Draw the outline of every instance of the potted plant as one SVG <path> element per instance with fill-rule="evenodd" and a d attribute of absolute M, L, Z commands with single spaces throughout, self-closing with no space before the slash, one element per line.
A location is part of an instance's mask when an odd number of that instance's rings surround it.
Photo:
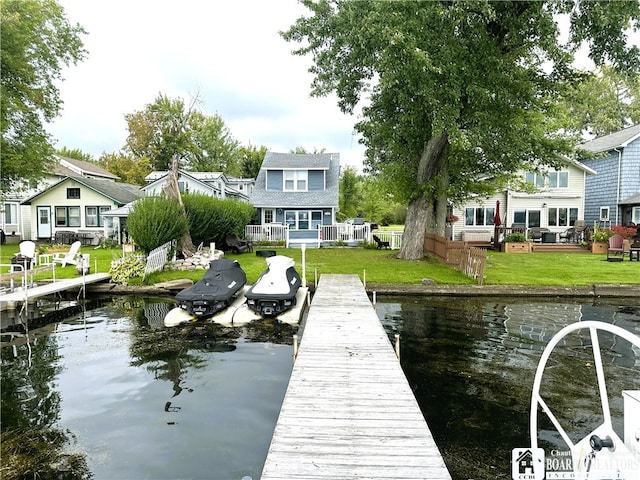
<path fill-rule="evenodd" d="M 524 233 L 516 232 L 508 234 L 504 238 L 504 253 L 531 253 L 531 245 L 528 241 Z"/>
<path fill-rule="evenodd" d="M 592 244 L 591 249 L 592 253 L 607 253 L 608 241 L 612 234 L 611 230 L 605 229 L 600 229 L 596 223 L 594 226 L 594 230 L 592 236 Z"/>

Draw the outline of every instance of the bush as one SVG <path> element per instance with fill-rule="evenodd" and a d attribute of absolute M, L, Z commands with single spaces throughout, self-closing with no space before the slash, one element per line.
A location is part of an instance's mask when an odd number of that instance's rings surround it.
<path fill-rule="evenodd" d="M 503 241 L 506 243 L 508 242 L 512 242 L 517 243 L 524 242 L 528 241 L 524 233 L 516 232 L 509 234 L 505 236 Z"/>
<path fill-rule="evenodd" d="M 136 255 L 130 254 L 122 258 L 113 261 L 109 272 L 112 282 L 126 284 L 129 279 L 143 276 L 145 269 L 145 262 Z"/>
<path fill-rule="evenodd" d="M 127 226 L 129 234 L 139 248 L 146 254 L 155 248 L 169 241 L 179 239 L 188 232 L 188 223 L 180 205 L 177 200 L 163 196 L 146 197 L 137 201 L 127 219 Z"/>
<path fill-rule="evenodd" d="M 250 204 L 228 199 L 221 199 L 202 194 L 188 194 L 183 196 L 188 222 L 189 231 L 194 245 L 202 244 L 207 245 L 212 242 L 222 245 L 228 232 L 242 238 L 244 237 L 244 228 L 249 222 L 254 214 L 255 210 Z"/>

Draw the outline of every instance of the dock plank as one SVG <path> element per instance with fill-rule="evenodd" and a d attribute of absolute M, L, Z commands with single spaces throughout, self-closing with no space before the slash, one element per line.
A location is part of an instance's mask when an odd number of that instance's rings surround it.
<path fill-rule="evenodd" d="M 449 474 L 385 332 L 358 277 L 354 275 L 323 275 L 312 301 L 289 384 L 262 473 L 262 480 L 293 479 L 377 478 L 394 479 L 452 479 Z"/>
<path fill-rule="evenodd" d="M 107 273 L 95 273 L 68 279 L 63 279 L 50 283 L 29 288 L 25 290 L 18 290 L 14 292 L 0 295 L 0 310 L 4 310 L 12 308 L 17 304 L 34 299 L 50 295 L 59 292 L 73 289 L 77 289 L 85 285 L 98 282 L 102 282 L 110 279 L 112 277 Z"/>

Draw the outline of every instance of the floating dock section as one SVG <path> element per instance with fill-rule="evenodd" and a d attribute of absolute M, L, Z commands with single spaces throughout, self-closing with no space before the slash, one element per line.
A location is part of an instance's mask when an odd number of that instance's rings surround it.
<path fill-rule="evenodd" d="M 0 295 L 0 311 L 18 308 L 17 305 L 32 301 L 38 298 L 48 296 L 60 292 L 68 290 L 77 290 L 89 284 L 107 281 L 112 277 L 106 273 L 94 273 L 67 279 L 62 279 L 54 282 L 32 287 L 16 289 L 14 292 Z"/>
<path fill-rule="evenodd" d="M 323 275 L 311 303 L 298 353 L 262 474 L 262 480 L 289 479 L 428 479 L 435 480 L 451 478 L 401 367 L 395 351 L 357 275 Z"/>

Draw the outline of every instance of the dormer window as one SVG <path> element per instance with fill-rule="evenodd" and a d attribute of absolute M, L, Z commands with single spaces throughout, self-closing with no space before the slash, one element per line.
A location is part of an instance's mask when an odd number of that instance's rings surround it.
<path fill-rule="evenodd" d="M 307 191 L 308 178 L 308 174 L 307 170 L 285 170 L 283 178 L 283 191 Z"/>

